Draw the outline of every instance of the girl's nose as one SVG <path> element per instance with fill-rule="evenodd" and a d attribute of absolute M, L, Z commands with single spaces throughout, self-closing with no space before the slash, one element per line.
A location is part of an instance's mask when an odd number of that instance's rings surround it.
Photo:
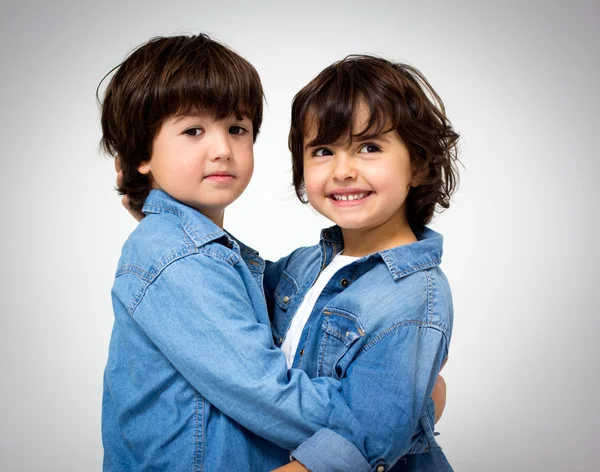
<path fill-rule="evenodd" d="M 352 161 L 350 157 L 344 153 L 338 153 L 335 160 L 335 166 L 333 172 L 333 176 L 334 180 L 343 181 L 352 180 L 356 179 L 357 175 L 356 169 L 354 167 Z"/>

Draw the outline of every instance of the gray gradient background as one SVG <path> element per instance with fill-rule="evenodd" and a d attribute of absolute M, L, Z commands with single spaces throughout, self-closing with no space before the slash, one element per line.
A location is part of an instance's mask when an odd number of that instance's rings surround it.
<path fill-rule="evenodd" d="M 440 440 L 457 471 L 598 471 L 598 305 L 598 159 L 599 7 L 597 2 L 382 2 L 303 2 L 303 6 L 271 6 L 266 2 L 124 2 L 4 2 L 0 8 L 0 166 L 2 211 L 0 309 L 1 317 L 0 470 L 92 471 L 101 468 L 100 422 L 102 379 L 112 322 L 109 292 L 121 245 L 135 225 L 113 191 L 113 162 L 98 155 L 100 128 L 94 93 L 99 80 L 130 50 L 153 35 L 204 31 L 227 43 L 253 63 L 263 79 L 268 101 L 263 130 L 256 146 L 256 174 L 247 192 L 229 211 L 225 226 L 271 259 L 281 256 L 298 246 L 314 243 L 325 221 L 294 200 L 286 141 L 292 95 L 326 65 L 350 53 L 368 52 L 411 63 L 422 70 L 446 102 L 449 115 L 462 136 L 462 184 L 451 209 L 432 225 L 445 235 L 444 269 L 452 283 L 456 312 L 451 358 L 444 372 L 449 386 L 447 411 L 439 424 Z"/>

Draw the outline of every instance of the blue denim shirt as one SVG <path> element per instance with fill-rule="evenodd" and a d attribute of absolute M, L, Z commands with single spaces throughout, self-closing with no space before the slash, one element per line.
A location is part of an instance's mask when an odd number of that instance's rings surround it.
<path fill-rule="evenodd" d="M 360 423 L 362 443 L 356 431 L 344 431 L 343 418 L 334 414 L 329 423 L 340 421 L 337 431 L 356 444 L 375 470 L 388 470 L 400 459 L 411 453 L 428 452 L 415 459 L 400 461 L 394 470 L 425 470 L 429 471 L 452 470 L 434 437 L 434 406 L 430 396 L 442 363 L 447 356 L 453 321 L 453 309 L 449 283 L 439 267 L 442 254 L 442 236 L 427 227 L 417 234 L 417 242 L 366 256 L 340 269 L 327 284 L 318 299 L 300 338 L 292 367 L 302 369 L 312 378 L 330 377 L 341 380 L 343 394 Z M 266 268 L 265 289 L 276 344 L 280 346 L 304 297 L 320 273 L 343 248 L 342 232 L 337 226 L 322 231 L 320 244 L 298 250 Z M 310 468 L 318 435 L 304 442 L 292 455 Z"/>
<path fill-rule="evenodd" d="M 274 346 L 263 290 L 264 263 L 257 253 L 241 244 L 198 212 L 176 201 L 162 191 L 152 190 L 142 210 L 147 215 L 127 240 L 122 251 L 112 292 L 115 319 L 104 378 L 102 433 L 105 452 L 104 471 L 268 471 L 289 461 L 289 452 L 311 437 L 319 438 L 313 449 L 315 455 L 325 443 L 330 450 L 320 458 L 314 470 L 370 470 L 369 465 L 356 447 L 342 432 L 360 428 L 341 394 L 340 383 L 330 378 L 310 380 L 307 374 L 297 369 L 288 370 L 283 352 Z"/>

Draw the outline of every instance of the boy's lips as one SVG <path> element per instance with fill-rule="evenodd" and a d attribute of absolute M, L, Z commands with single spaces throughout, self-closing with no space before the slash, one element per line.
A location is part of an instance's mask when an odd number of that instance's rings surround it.
<path fill-rule="evenodd" d="M 217 171 L 212 173 L 205 176 L 205 180 L 206 179 L 216 182 L 228 182 L 234 179 L 234 176 L 228 172 L 224 171 Z"/>

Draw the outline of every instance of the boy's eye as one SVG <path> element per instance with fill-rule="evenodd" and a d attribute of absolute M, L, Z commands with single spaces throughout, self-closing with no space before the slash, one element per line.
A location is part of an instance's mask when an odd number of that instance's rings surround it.
<path fill-rule="evenodd" d="M 365 144 L 360 148 L 359 152 L 362 153 L 371 153 L 380 152 L 382 148 L 374 144 L 372 144 L 368 143 L 370 144 Z"/>
<path fill-rule="evenodd" d="M 236 125 L 232 126 L 229 129 L 230 134 L 237 135 L 242 135 L 246 133 L 247 131 L 244 127 Z"/>
<path fill-rule="evenodd" d="M 184 135 L 185 134 L 189 136 L 200 136 L 204 132 L 202 128 L 194 127 L 195 128 L 190 128 L 184 131 Z"/>
<path fill-rule="evenodd" d="M 313 156 L 321 157 L 326 156 L 333 155 L 332 151 L 327 148 L 318 148 L 313 151 Z"/>

